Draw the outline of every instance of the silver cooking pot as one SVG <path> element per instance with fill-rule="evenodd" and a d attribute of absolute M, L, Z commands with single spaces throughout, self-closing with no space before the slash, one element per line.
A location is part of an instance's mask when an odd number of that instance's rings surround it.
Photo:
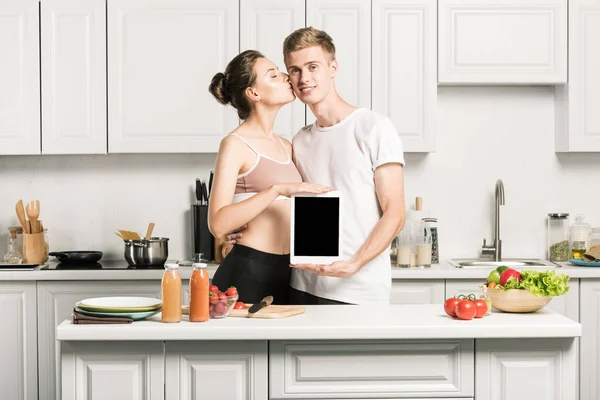
<path fill-rule="evenodd" d="M 164 265 L 168 257 L 168 242 L 169 238 L 152 237 L 148 240 L 125 240 L 125 247 L 124 256 L 129 265 L 134 266 L 151 266 Z"/>

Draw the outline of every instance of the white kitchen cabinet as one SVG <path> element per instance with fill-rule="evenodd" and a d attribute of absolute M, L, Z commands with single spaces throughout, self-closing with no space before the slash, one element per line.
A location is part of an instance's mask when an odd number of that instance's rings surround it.
<path fill-rule="evenodd" d="M 60 343 L 56 339 L 56 327 L 66 319 L 70 318 L 76 302 L 87 298 L 109 296 L 135 296 L 161 298 L 160 281 L 44 281 L 37 284 L 38 337 L 39 389 L 39 400 L 50 400 L 61 399 L 60 384 L 61 375 L 58 354 L 60 354 Z"/>
<path fill-rule="evenodd" d="M 0 73 L 0 155 L 13 155 L 40 154 L 41 150 L 40 135 L 40 90 L 39 41 L 39 5 L 38 0 L 3 0 L 0 4 L 0 52 L 1 56 Z"/>
<path fill-rule="evenodd" d="M 576 351 L 575 340 L 571 338 L 563 339 L 536 339 L 522 339 L 518 341 L 501 339 L 476 340 L 475 347 L 475 363 L 477 367 L 475 375 L 475 399 L 480 400 L 540 400 L 559 399 L 564 400 L 577 399 L 577 371 L 569 366 L 576 364 Z M 586 397 L 582 395 L 581 399 L 595 399 L 595 392 L 593 396 Z"/>
<path fill-rule="evenodd" d="M 437 97 L 437 0 L 408 1 L 404 0 L 373 0 L 372 61 L 372 98 L 372 110 L 391 118 L 403 142 L 405 152 L 435 152 L 435 141 Z"/>
<path fill-rule="evenodd" d="M 0 331 L 0 353 L 2 361 L 0 365 L 0 398 L 15 400 L 36 400 L 38 396 L 37 367 L 37 333 L 36 310 L 36 281 L 5 281 L 0 283 L 0 305 L 3 311 L 2 324 Z"/>
<path fill-rule="evenodd" d="M 306 25 L 326 31 L 332 38 L 336 49 L 336 57 L 339 63 L 339 67 L 335 77 L 335 83 L 337 91 L 344 100 L 358 107 L 371 108 L 371 0 L 306 0 Z M 307 106 L 307 124 L 313 123 L 316 118 Z"/>
<path fill-rule="evenodd" d="M 43 0 L 41 4 L 41 71 L 42 93 L 42 154 L 103 154 L 107 152 L 106 69 L 106 0 Z"/>
<path fill-rule="evenodd" d="M 359 393 L 364 398 L 447 397 L 471 397 L 474 393 L 474 340 L 438 340 L 432 341 L 406 340 L 400 341 L 388 340 L 374 341 L 370 340 L 354 341 L 350 340 L 338 341 L 269 341 L 269 393 L 272 400 L 287 399 L 360 398 Z"/>
<path fill-rule="evenodd" d="M 233 107 L 220 105 L 207 89 L 215 73 L 224 71 L 227 64 L 239 51 L 239 0 L 204 1 L 192 0 L 108 0 L 108 153 L 173 153 L 216 152 L 222 137 L 238 126 L 239 120 Z"/>
<path fill-rule="evenodd" d="M 600 279 L 585 279 L 581 281 L 580 296 L 581 307 L 580 322 L 582 325 L 582 336 L 580 340 L 580 399 L 596 399 L 600 390 L 600 346 L 599 342 L 600 328 Z"/>
<path fill-rule="evenodd" d="M 61 400 L 164 400 L 164 343 L 160 342 L 65 342 L 61 344 L 63 383 Z"/>
<path fill-rule="evenodd" d="M 567 82 L 567 0 L 526 0 L 510 1 L 488 0 L 439 0 L 438 27 L 438 59 L 439 63 L 438 78 L 440 84 L 562 84 Z"/>
<path fill-rule="evenodd" d="M 245 0 L 240 2 L 240 51 L 251 49 L 258 50 L 270 60 L 275 63 L 281 72 L 287 72 L 283 59 L 283 41 L 293 31 L 305 26 L 305 0 L 287 0 L 283 2 L 279 0 Z M 275 133 L 284 136 L 289 140 L 305 125 L 305 105 L 298 100 L 281 108 L 275 122 Z"/>
<path fill-rule="evenodd" d="M 390 299 L 390 304 L 430 304 L 443 303 L 445 294 L 444 291 L 444 280 L 418 280 L 408 279 L 406 280 L 393 280 L 392 285 Z"/>
<path fill-rule="evenodd" d="M 600 53 L 598 49 L 600 45 L 600 0 L 569 0 L 569 85 L 557 87 L 555 96 L 556 132 L 555 147 L 557 152 L 600 152 L 600 96 Z"/>
<path fill-rule="evenodd" d="M 579 321 L 579 279 L 570 279 L 569 284 L 570 288 L 567 294 L 553 298 L 549 304 L 546 307 L 574 321 Z M 446 298 L 453 296 L 458 293 L 472 293 L 478 295 L 481 293 L 480 285 L 485 282 L 485 279 L 469 279 L 467 280 L 446 280 L 446 290 L 445 288 Z"/>
<path fill-rule="evenodd" d="M 245 400 L 263 400 L 269 398 L 268 387 L 268 346 L 267 341 L 209 341 L 187 342 L 166 342 L 166 379 L 165 383 L 166 399 L 173 399 L 190 400 L 194 399 Z"/>

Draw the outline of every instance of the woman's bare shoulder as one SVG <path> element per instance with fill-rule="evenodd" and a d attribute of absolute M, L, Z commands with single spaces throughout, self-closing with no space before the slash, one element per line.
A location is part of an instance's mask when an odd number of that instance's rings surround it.
<path fill-rule="evenodd" d="M 292 144 L 286 137 L 279 135 L 278 136 L 286 148 L 286 149 L 291 151 L 292 147 Z"/>

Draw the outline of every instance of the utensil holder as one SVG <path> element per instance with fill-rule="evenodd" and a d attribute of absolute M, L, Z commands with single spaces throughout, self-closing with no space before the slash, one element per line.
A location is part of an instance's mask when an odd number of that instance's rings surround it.
<path fill-rule="evenodd" d="M 215 240 L 208 227 L 208 206 L 204 205 L 192 205 L 192 227 L 193 249 L 194 254 L 203 254 L 203 258 L 206 260 L 216 260 L 216 256 L 214 252 L 215 244 Z"/>
<path fill-rule="evenodd" d="M 23 259 L 25 263 L 30 264 L 42 264 L 47 258 L 47 250 L 45 245 L 44 232 L 42 232 L 33 234 L 23 233 Z"/>

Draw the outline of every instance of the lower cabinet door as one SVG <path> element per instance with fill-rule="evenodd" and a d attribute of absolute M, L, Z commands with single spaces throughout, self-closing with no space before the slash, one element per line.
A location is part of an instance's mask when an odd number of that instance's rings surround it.
<path fill-rule="evenodd" d="M 475 399 L 480 400 L 565 400 L 577 399 L 577 346 L 574 338 L 538 338 L 518 340 L 486 339 L 476 340 L 476 347 Z"/>
<path fill-rule="evenodd" d="M 474 393 L 474 340 L 399 340 L 277 341 L 269 341 L 269 394 L 271 400 L 288 399 L 396 399 L 428 398 L 432 399 L 445 397 L 460 398 L 471 398 Z"/>
<path fill-rule="evenodd" d="M 194 342 L 187 341 L 183 342 L 166 342 L 166 378 L 165 387 L 166 399 L 195 400 L 268 400 L 268 365 L 267 361 L 268 349 L 267 341 L 202 341 Z"/>
<path fill-rule="evenodd" d="M 62 390 L 61 400 L 164 400 L 164 365 L 163 342 L 104 342 L 63 342 L 61 346 Z"/>

